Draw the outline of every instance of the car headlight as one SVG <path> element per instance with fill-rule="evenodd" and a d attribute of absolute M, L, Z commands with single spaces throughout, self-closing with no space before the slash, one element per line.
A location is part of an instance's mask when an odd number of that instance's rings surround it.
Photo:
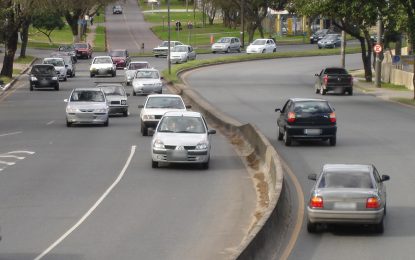
<path fill-rule="evenodd" d="M 126 105 L 127 104 L 127 100 L 121 100 L 121 105 Z"/>
<path fill-rule="evenodd" d="M 127 75 L 127 79 L 130 80 L 133 78 L 131 75 Z"/>
<path fill-rule="evenodd" d="M 107 111 L 108 110 L 104 108 L 102 109 L 95 109 L 94 113 L 95 112 L 96 113 L 106 113 Z"/>
<path fill-rule="evenodd" d="M 37 78 L 33 76 L 31 76 L 30 79 L 32 81 L 37 81 Z"/>
<path fill-rule="evenodd" d="M 153 148 L 158 149 L 164 149 L 165 147 L 163 142 L 159 139 L 155 140 L 155 141 L 153 145 Z"/>
<path fill-rule="evenodd" d="M 196 150 L 206 150 L 208 148 L 208 144 L 205 142 L 201 142 L 196 145 Z"/>
<path fill-rule="evenodd" d="M 67 107 L 66 110 L 67 113 L 74 113 L 78 112 L 78 109 L 76 108 L 71 107 Z"/>
<path fill-rule="evenodd" d="M 156 83 L 155 86 L 158 87 L 162 87 L 163 84 L 160 82 L 158 83 Z"/>
<path fill-rule="evenodd" d="M 154 120 L 155 119 L 155 115 L 145 115 L 144 114 L 143 119 L 150 120 Z"/>
<path fill-rule="evenodd" d="M 58 77 L 52 77 L 52 80 L 58 80 Z"/>

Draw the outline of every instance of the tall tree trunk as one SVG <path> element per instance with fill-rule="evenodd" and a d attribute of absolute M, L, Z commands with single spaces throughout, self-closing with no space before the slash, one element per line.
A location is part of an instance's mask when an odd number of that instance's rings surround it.
<path fill-rule="evenodd" d="M 77 10 L 73 13 L 66 12 L 65 14 L 65 18 L 67 22 L 71 29 L 73 36 L 73 40 L 74 42 L 78 42 L 80 39 L 78 23 L 79 16 L 80 18 L 83 10 Z"/>
<path fill-rule="evenodd" d="M 9 31 L 5 40 L 5 52 L 2 69 L 0 73 L 0 76 L 5 76 L 11 78 L 13 73 L 13 67 L 15 54 L 17 49 L 18 39 L 18 31 L 17 29 L 13 31 Z"/>
<path fill-rule="evenodd" d="M 366 50 L 366 45 L 365 38 L 361 37 L 359 37 L 358 40 L 360 41 L 362 58 L 363 63 L 365 72 L 365 78 L 366 82 L 372 82 L 372 77 L 371 58 L 371 53 L 372 51 L 369 47 L 369 50 Z"/>
<path fill-rule="evenodd" d="M 21 58 L 25 58 L 26 56 L 26 52 L 28 41 L 28 37 L 29 27 L 31 23 L 31 18 L 29 17 L 25 19 L 22 25 L 21 35 L 22 45 L 21 43 L 20 56 Z"/>

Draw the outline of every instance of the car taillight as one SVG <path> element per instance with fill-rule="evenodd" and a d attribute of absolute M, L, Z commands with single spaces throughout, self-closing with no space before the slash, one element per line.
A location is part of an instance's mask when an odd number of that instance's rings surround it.
<path fill-rule="evenodd" d="M 295 119 L 296 117 L 294 112 L 290 112 L 288 113 L 288 117 L 287 121 L 290 123 L 296 122 L 295 121 Z"/>
<path fill-rule="evenodd" d="M 375 208 L 375 209 L 380 207 L 380 202 L 378 198 L 376 197 L 370 197 L 369 199 L 368 197 L 366 204 L 366 208 Z"/>
<path fill-rule="evenodd" d="M 326 86 L 328 82 L 328 75 L 326 75 L 323 77 L 323 81 Z"/>
<path fill-rule="evenodd" d="M 312 208 L 323 208 L 324 206 L 323 202 L 323 198 L 319 196 L 313 196 L 310 200 L 309 206 Z"/>
<path fill-rule="evenodd" d="M 336 121 L 336 116 L 335 112 L 333 112 L 329 114 L 330 121 L 331 123 L 335 123 Z"/>

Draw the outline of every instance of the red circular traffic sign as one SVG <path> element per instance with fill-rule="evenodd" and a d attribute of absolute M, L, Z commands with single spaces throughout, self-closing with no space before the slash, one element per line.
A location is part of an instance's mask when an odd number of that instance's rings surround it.
<path fill-rule="evenodd" d="M 374 48 L 375 53 L 379 53 L 382 52 L 382 48 L 383 49 L 381 44 L 376 44 L 375 43 Z"/>

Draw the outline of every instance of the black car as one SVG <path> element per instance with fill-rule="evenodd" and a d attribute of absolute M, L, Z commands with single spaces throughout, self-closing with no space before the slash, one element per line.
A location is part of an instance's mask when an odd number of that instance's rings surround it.
<path fill-rule="evenodd" d="M 302 140 L 320 140 L 325 141 L 329 140 L 331 146 L 336 146 L 336 132 L 337 134 L 336 116 L 334 109 L 326 100 L 318 99 L 296 98 L 292 98 L 287 101 L 282 109 L 278 108 L 274 110 L 281 113 L 277 121 L 278 131 L 278 140 L 283 140 L 286 146 L 290 146 L 293 139 Z"/>
<path fill-rule="evenodd" d="M 33 65 L 31 70 L 29 74 L 30 90 L 31 91 L 33 91 L 35 87 L 36 88 L 52 88 L 57 91 L 59 90 L 59 81 L 57 73 L 53 65 L 49 64 L 35 64 L 37 65 Z"/>
<path fill-rule="evenodd" d="M 316 79 L 315 82 L 315 92 L 324 95 L 329 91 L 335 91 L 343 93 L 343 94 L 348 93 L 348 95 L 353 95 L 353 77 L 346 69 L 339 67 L 328 67 L 321 70 L 320 74 L 315 74 Z"/>
<path fill-rule="evenodd" d="M 330 33 L 329 29 L 322 29 L 320 30 L 319 30 L 313 33 L 310 37 L 310 44 L 316 43 L 320 40 L 324 38 L 326 35 Z"/>
<path fill-rule="evenodd" d="M 121 6 L 120 5 L 117 5 L 113 6 L 113 14 L 122 14 L 123 12 L 123 10 Z"/>

